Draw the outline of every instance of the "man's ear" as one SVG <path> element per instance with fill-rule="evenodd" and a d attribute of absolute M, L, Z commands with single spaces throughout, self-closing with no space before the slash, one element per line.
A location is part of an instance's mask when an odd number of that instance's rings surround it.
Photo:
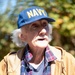
<path fill-rule="evenodd" d="M 20 32 L 18 36 L 24 43 L 25 41 L 26 40 L 24 35 L 21 33 Z"/>

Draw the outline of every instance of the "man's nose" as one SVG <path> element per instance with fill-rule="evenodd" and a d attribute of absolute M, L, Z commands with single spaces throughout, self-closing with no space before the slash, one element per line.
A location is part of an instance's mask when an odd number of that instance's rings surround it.
<path fill-rule="evenodd" d="M 42 28 L 39 33 L 40 35 L 44 35 L 48 33 L 47 32 L 46 28 Z"/>

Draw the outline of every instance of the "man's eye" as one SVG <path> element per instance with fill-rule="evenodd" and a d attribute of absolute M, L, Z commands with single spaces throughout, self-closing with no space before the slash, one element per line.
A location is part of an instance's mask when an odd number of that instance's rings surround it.
<path fill-rule="evenodd" d="M 39 28 L 39 25 L 35 24 L 36 25 L 32 25 L 33 30 L 34 29 Z"/>
<path fill-rule="evenodd" d="M 43 27 L 46 27 L 47 25 L 47 23 L 43 23 Z"/>

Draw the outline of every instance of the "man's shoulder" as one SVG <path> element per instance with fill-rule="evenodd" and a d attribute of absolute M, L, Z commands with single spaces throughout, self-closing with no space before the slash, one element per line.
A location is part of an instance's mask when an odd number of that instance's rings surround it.
<path fill-rule="evenodd" d="M 70 53 L 66 51 L 66 50 L 61 47 L 57 46 L 55 46 L 56 49 L 61 50 L 62 55 L 65 56 L 70 57 L 68 58 L 73 57 L 74 59 L 74 56 Z"/>
<path fill-rule="evenodd" d="M 7 61 L 10 59 L 14 60 L 10 57 L 12 57 L 14 58 L 16 56 L 17 52 L 18 51 L 13 51 L 11 52 L 10 52 L 6 55 L 4 56 L 4 60 Z"/>
<path fill-rule="evenodd" d="M 21 58 L 23 51 L 24 50 L 19 50 L 10 52 L 5 56 L 4 55 L 4 60 L 7 61 L 18 59 L 22 59 Z"/>
<path fill-rule="evenodd" d="M 49 46 L 50 49 L 56 57 L 60 60 L 61 58 L 74 59 L 75 60 L 74 56 L 70 53 L 66 51 L 66 50 L 61 47 L 57 46 Z"/>
<path fill-rule="evenodd" d="M 18 52 L 16 51 L 11 51 L 13 52 L 9 52 L 8 55 L 16 54 Z"/>

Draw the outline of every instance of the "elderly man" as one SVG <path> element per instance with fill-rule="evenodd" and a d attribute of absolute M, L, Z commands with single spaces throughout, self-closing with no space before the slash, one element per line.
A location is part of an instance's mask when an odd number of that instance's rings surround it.
<path fill-rule="evenodd" d="M 51 46 L 48 44 L 51 40 L 52 27 L 51 26 L 49 23 L 50 22 L 54 22 L 55 20 L 51 18 L 49 18 L 45 10 L 42 8 L 35 6 L 22 11 L 19 15 L 17 23 L 18 23 L 18 28 L 20 29 L 15 30 L 13 33 L 12 39 L 14 43 L 15 42 L 18 46 L 23 46 L 24 48 L 23 50 L 19 50 L 16 52 L 12 52 L 5 56 L 3 60 L 0 63 L 0 75 L 75 75 L 75 61 L 74 57 L 70 54 L 66 52 L 66 51 L 59 47 L 55 47 Z"/>

